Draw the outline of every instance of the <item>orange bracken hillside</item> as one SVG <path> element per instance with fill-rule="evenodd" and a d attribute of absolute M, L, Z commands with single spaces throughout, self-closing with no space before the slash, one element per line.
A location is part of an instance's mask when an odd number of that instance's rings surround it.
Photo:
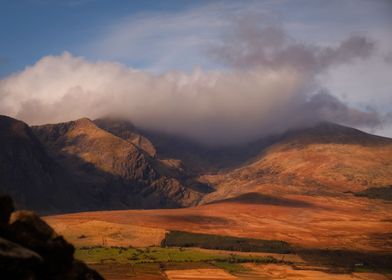
<path fill-rule="evenodd" d="M 368 188 L 392 185 L 392 139 L 370 135 L 354 129 L 332 124 L 323 124 L 313 128 L 289 133 L 280 141 L 264 150 L 257 159 L 237 169 L 215 175 L 204 176 L 204 179 L 216 185 L 217 191 L 204 197 L 204 202 L 219 200 L 244 193 L 256 191 L 278 195 L 286 194 L 335 195 L 350 191 L 361 191 Z"/>

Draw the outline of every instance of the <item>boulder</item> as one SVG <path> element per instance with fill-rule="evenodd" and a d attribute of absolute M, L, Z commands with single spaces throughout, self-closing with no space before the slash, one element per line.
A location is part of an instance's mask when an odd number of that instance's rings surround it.
<path fill-rule="evenodd" d="M 34 252 L 13 242 L 0 237 L 0 265 L 1 279 L 36 279 L 35 274 L 42 268 L 43 260 L 41 256 Z"/>
<path fill-rule="evenodd" d="M 9 219 L 12 212 L 15 210 L 12 198 L 9 196 L 4 194 L 0 194 L 0 225 L 3 225 L 8 224 Z"/>
<path fill-rule="evenodd" d="M 51 227 L 37 215 L 33 212 L 27 211 L 16 211 L 11 216 L 9 226 L 12 233 L 12 241 L 22 245 L 38 253 L 44 260 L 47 270 L 44 272 L 48 275 L 65 272 L 72 266 L 74 250 L 74 247 L 61 236 L 57 235 Z"/>
<path fill-rule="evenodd" d="M 66 279 L 83 280 L 104 280 L 104 279 L 100 274 L 95 271 L 91 269 L 84 263 L 80 261 L 76 260 L 74 260 L 72 267 Z"/>
<path fill-rule="evenodd" d="M 27 211 L 21 210 L 23 211 L 16 211 L 11 215 L 9 223 L 10 224 L 10 228 L 14 230 L 17 234 L 19 239 L 27 238 L 27 237 L 36 241 L 47 241 L 52 238 L 56 237 L 57 235 L 53 229 L 35 213 L 31 211 Z"/>
<path fill-rule="evenodd" d="M 0 280 L 104 280 L 101 276 L 82 262 L 73 259 L 74 249 L 73 245 L 67 242 L 63 237 L 59 235 L 43 220 L 33 212 L 29 211 L 14 211 L 13 201 L 8 195 L 0 195 Z"/>

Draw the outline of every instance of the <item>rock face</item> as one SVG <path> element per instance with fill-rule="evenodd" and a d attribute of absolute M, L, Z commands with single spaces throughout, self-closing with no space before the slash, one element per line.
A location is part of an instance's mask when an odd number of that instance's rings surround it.
<path fill-rule="evenodd" d="M 83 263 L 73 258 L 74 248 L 72 245 L 65 241 L 63 237 L 56 234 L 54 230 L 34 213 L 29 211 L 21 211 L 13 212 L 10 217 L 11 211 L 3 212 L 4 215 L 0 225 L 0 275 L 1 279 L 13 279 L 28 280 L 40 279 L 77 280 L 98 280 L 103 279 L 98 273 L 90 269 Z M 3 195 L 0 198 L 0 209 L 13 209 L 12 199 L 9 196 Z"/>

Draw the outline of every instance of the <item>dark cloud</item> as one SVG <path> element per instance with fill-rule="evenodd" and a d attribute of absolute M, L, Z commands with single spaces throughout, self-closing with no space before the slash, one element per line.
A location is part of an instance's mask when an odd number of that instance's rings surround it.
<path fill-rule="evenodd" d="M 336 47 L 322 47 L 299 42 L 290 37 L 283 29 L 277 26 L 264 26 L 259 24 L 254 18 L 238 20 L 232 27 L 231 31 L 224 36 L 222 44 L 211 48 L 210 52 L 218 61 L 235 68 L 249 68 L 260 67 L 274 69 L 285 67 L 289 67 L 301 71 L 311 72 L 313 75 L 326 70 L 332 66 L 344 63 L 349 63 L 358 58 L 366 58 L 370 56 L 376 44 L 368 38 L 360 36 L 352 36 L 341 42 Z"/>

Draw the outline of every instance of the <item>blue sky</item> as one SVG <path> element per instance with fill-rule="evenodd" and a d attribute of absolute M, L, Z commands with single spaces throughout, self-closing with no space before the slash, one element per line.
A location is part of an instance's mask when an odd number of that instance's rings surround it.
<path fill-rule="evenodd" d="M 84 48 L 90 41 L 99 36 L 106 26 L 114 23 L 119 19 L 146 12 L 174 12 L 194 5 L 188 1 L 156 1 L 152 0 L 138 1 L 110 0 L 112 1 L 98 0 L 2 0 L 0 12 L 0 37 L 2 38 L 0 46 L 0 76 L 4 76 L 13 72 L 21 70 L 27 65 L 31 65 L 43 56 L 50 54 L 58 54 L 64 51 L 69 51 L 78 55 L 89 56 L 89 51 Z"/>
<path fill-rule="evenodd" d="M 263 82 L 268 75 L 258 68 L 272 68 L 280 75 L 288 75 L 283 68 L 295 67 L 297 85 L 291 89 L 290 94 L 309 106 L 308 101 L 318 92 L 326 92 L 341 103 L 345 111 L 338 112 L 341 119 L 350 119 L 349 124 L 381 135 L 392 136 L 391 118 L 392 88 L 392 0 L 282 0 L 246 1 L 168 0 L 164 1 L 142 0 L 2 0 L 0 5 L 0 113 L 6 113 L 33 123 L 49 122 L 84 116 L 95 116 L 99 113 L 94 110 L 69 110 L 69 98 L 77 87 L 84 95 L 100 96 L 102 88 L 117 84 L 118 80 L 125 81 L 120 88 L 125 92 L 132 92 L 135 86 L 126 81 L 135 79 L 134 74 L 140 71 L 151 79 L 160 77 L 155 86 L 163 91 L 161 98 L 170 105 L 175 92 L 167 92 L 167 87 L 188 88 L 188 97 L 195 95 L 201 110 L 213 114 L 215 103 L 214 94 L 220 97 L 222 88 L 214 88 L 215 84 L 231 75 L 248 79 L 263 98 L 257 99 L 258 105 L 270 104 L 273 93 L 264 90 L 271 85 L 260 85 L 249 76 L 249 72 L 257 72 Z M 243 109 L 254 105 L 246 103 L 242 109 L 226 103 L 229 117 L 236 115 L 239 121 Z M 131 94 L 130 103 L 139 100 L 138 108 L 149 106 L 147 101 L 138 99 L 149 94 L 143 91 Z M 232 100 L 242 96 L 251 100 L 253 88 L 248 92 L 241 87 L 232 95 Z M 263 113 L 250 115 L 257 124 L 262 120 L 277 119 Z M 108 81 L 101 89 L 85 82 L 99 79 Z M 322 67 L 308 60 L 326 53 Z M 211 88 L 205 89 L 212 94 L 207 102 L 199 91 L 207 85 Z M 49 107 L 54 105 L 64 106 L 64 113 L 52 112 Z M 368 120 L 373 113 L 381 123 L 376 127 Z M 87 68 L 96 73 L 96 77 L 82 78 Z M 189 117 L 190 122 L 201 122 L 202 118 L 196 110 L 194 118 Z M 321 114 L 331 115 L 330 108 L 323 106 Z M 295 101 L 290 101 L 284 109 L 290 111 Z M 50 78 L 55 75 L 59 80 L 54 83 Z M 148 85 L 139 85 L 142 89 L 147 91 Z M 218 121 L 211 126 L 219 126 L 223 123 Z M 131 115 L 134 120 L 142 115 Z M 36 109 L 28 111 L 33 103 Z M 268 55 L 276 56 L 272 62 Z M 172 128 L 177 133 L 182 128 Z M 45 114 L 38 114 L 37 107 Z M 185 128 L 189 123 L 178 125 Z M 145 119 L 154 119 L 149 114 Z"/>
<path fill-rule="evenodd" d="M 260 19 L 284 25 L 295 37 L 310 41 L 315 41 L 320 44 L 333 42 L 351 33 L 369 34 L 381 38 L 386 35 L 392 24 L 392 4 L 388 1 L 364 1 L 360 0 L 342 1 L 306 1 L 302 0 L 292 1 L 218 1 L 196 0 L 192 1 L 172 0 L 161 1 L 147 0 L 141 1 L 112 0 L 2 0 L 0 12 L 0 36 L 2 40 L 0 47 L 0 78 L 32 64 L 45 55 L 56 54 L 66 51 L 92 59 L 111 59 L 137 67 L 165 69 L 166 67 L 188 69 L 198 65 L 208 67 L 212 64 L 203 55 L 203 43 L 207 44 L 217 38 L 226 23 L 240 11 L 248 10 L 260 13 Z M 182 44 L 173 51 L 177 57 L 182 55 L 181 59 L 171 59 L 163 47 L 169 48 L 185 39 L 189 44 Z M 128 32 L 136 32 L 137 28 L 143 28 L 144 34 L 131 36 L 126 40 L 117 40 Z M 196 40 L 204 41 L 198 44 L 189 42 L 191 36 Z M 106 45 L 124 44 L 111 49 Z M 189 24 L 186 19 L 181 19 L 181 15 L 189 16 Z M 192 23 L 192 16 L 200 17 L 195 19 L 196 23 Z M 172 25 L 164 23 L 171 20 Z M 158 59 L 163 65 L 157 65 Z"/>

